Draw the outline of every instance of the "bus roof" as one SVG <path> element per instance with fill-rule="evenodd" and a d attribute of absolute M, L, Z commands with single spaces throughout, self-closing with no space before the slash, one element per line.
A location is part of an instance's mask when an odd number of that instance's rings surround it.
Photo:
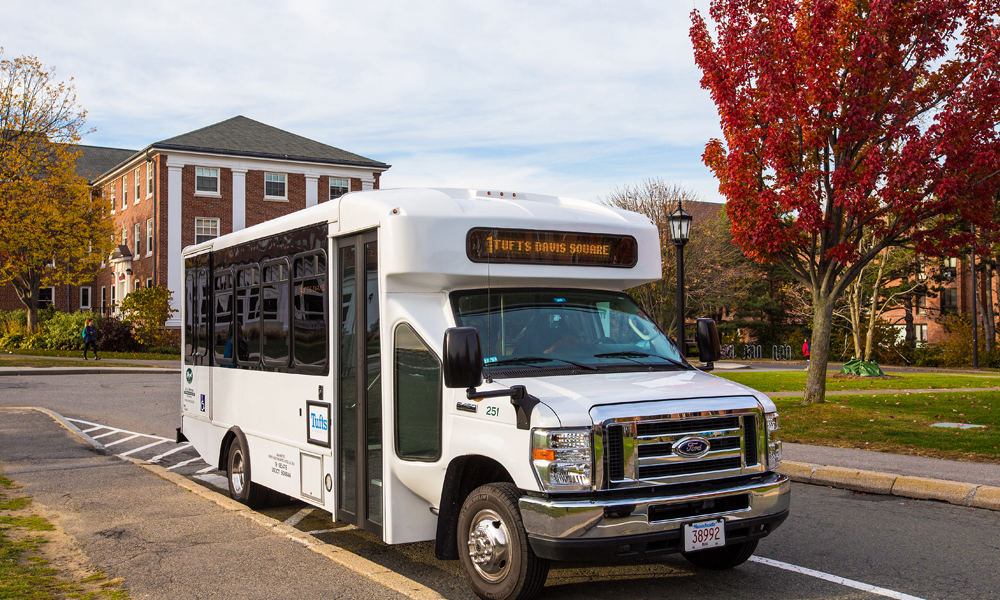
<path fill-rule="evenodd" d="M 333 237 L 379 229 L 380 270 L 385 276 L 387 291 L 437 291 L 470 287 L 544 285 L 624 289 L 661 278 L 659 235 L 654 224 L 644 215 L 573 198 L 497 190 L 443 189 L 393 189 L 353 192 L 333 201 L 323 203 L 185 249 L 183 255 L 196 254 L 209 249 L 218 250 L 248 241 L 323 222 L 328 223 Z M 472 228 L 494 228 L 633 236 L 638 243 L 638 262 L 632 267 L 531 264 L 495 264 L 473 262 L 466 252 L 467 236 Z"/>

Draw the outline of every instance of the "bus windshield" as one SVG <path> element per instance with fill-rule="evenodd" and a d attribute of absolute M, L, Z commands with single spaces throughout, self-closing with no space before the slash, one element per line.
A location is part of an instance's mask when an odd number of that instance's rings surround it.
<path fill-rule="evenodd" d="M 594 290 L 544 290 L 480 290 L 454 293 L 453 302 L 458 326 L 475 326 L 479 332 L 485 367 L 491 371 L 537 369 L 540 376 L 550 369 L 569 370 L 577 372 L 636 367 L 647 370 L 651 367 L 670 369 L 687 368 L 675 346 L 626 294 Z"/>

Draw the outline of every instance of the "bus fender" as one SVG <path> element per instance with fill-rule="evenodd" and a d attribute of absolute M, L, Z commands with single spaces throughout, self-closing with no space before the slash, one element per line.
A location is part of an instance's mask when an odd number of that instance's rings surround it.
<path fill-rule="evenodd" d="M 496 460 L 480 455 L 463 455 L 453 459 L 449 465 L 444 479 L 438 515 L 435 549 L 435 557 L 440 560 L 455 560 L 459 558 L 457 544 L 457 530 L 459 513 L 465 500 L 471 492 L 480 486 L 489 483 L 503 482 L 514 483 L 513 479 L 505 468 Z"/>

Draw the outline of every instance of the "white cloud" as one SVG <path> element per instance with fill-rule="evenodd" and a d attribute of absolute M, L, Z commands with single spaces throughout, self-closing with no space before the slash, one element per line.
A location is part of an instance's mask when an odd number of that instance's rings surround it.
<path fill-rule="evenodd" d="M 89 110 L 88 123 L 97 129 L 86 143 L 135 148 L 240 114 L 394 165 L 385 177 L 386 184 L 496 184 L 589 198 L 606 195 L 613 187 L 651 176 L 683 181 L 711 200 L 718 197 L 715 185 L 699 158 L 706 140 L 720 134 L 713 104 L 699 83 L 688 37 L 690 5 L 680 2 L 392 2 L 377 0 L 360 3 L 296 0 L 289 2 L 172 2 L 155 5 L 103 1 L 55 2 L 43 0 L 8 8 L 8 22 L 21 24 L 5 31 L 5 56 L 32 54 L 76 82 L 80 103 Z"/>

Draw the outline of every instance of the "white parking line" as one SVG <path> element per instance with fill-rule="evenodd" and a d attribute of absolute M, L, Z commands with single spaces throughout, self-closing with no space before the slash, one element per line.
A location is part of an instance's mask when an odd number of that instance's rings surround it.
<path fill-rule="evenodd" d="M 157 462 L 161 459 L 180 451 L 185 450 L 191 447 L 190 443 L 172 449 L 162 454 L 156 456 L 150 459 L 149 462 L 153 463 Z"/>
<path fill-rule="evenodd" d="M 103 426 L 97 426 L 81 431 L 84 433 L 90 433 L 90 432 L 106 428 Z"/>
<path fill-rule="evenodd" d="M 296 525 L 307 516 L 315 510 L 311 507 L 306 508 L 302 509 L 283 522 L 287 525 L 293 527 Z"/>
<path fill-rule="evenodd" d="M 923 599 L 903 593 L 867 584 L 849 579 L 778 561 L 761 557 L 751 556 L 749 561 L 798 573 L 878 595 L 898 600 L 923 600 Z"/>
<path fill-rule="evenodd" d="M 134 453 L 142 451 L 154 446 L 157 446 L 170 440 L 159 440 L 141 447 L 137 448 L 121 454 L 118 456 L 128 456 Z"/>
<path fill-rule="evenodd" d="M 109 432 L 98 436 L 93 436 L 92 439 L 98 439 L 112 435 L 120 433 L 125 433 L 125 432 L 115 429 L 111 429 L 113 430 Z"/>
<path fill-rule="evenodd" d="M 217 469 L 214 466 L 210 466 L 196 472 L 196 474 L 203 474 Z"/>
<path fill-rule="evenodd" d="M 192 459 L 178 463 L 168 468 L 168 470 L 171 470 L 182 467 L 194 462 L 202 460 L 200 456 Z"/>
<path fill-rule="evenodd" d="M 133 434 L 133 435 L 120 439 L 105 445 L 106 448 L 140 437 L 141 437 L 141 434 Z"/>

